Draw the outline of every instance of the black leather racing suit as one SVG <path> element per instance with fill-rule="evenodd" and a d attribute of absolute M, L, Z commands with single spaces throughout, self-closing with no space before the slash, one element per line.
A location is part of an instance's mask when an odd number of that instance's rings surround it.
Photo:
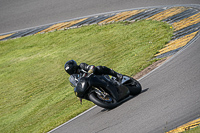
<path fill-rule="evenodd" d="M 94 65 L 89 65 L 85 63 L 81 63 L 78 67 L 77 73 L 80 74 L 83 72 L 87 72 L 92 69 L 93 69 L 93 73 L 96 75 L 109 75 L 119 78 L 123 77 L 122 76 L 122 75 L 109 68 L 108 68 L 105 66 L 99 66 L 95 67 Z"/>

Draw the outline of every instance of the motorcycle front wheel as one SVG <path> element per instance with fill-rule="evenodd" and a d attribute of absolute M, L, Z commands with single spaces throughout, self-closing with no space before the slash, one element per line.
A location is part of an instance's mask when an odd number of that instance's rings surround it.
<path fill-rule="evenodd" d="M 88 97 L 89 97 L 90 101 L 91 101 L 98 106 L 100 106 L 100 107 L 108 109 L 112 109 L 118 106 L 118 104 L 116 100 L 110 96 L 108 96 L 105 98 L 104 98 L 100 96 L 96 93 L 95 92 L 91 92 Z"/>

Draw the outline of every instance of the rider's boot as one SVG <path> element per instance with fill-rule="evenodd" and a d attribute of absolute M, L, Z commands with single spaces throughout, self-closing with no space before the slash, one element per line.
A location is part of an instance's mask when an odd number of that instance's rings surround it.
<path fill-rule="evenodd" d="M 111 69 L 111 75 L 117 78 L 116 80 L 121 83 L 122 79 L 123 79 L 123 75 L 119 73 L 118 73 Z"/>
<path fill-rule="evenodd" d="M 117 76 L 117 81 L 121 83 L 123 78 L 123 75 L 118 73 Z"/>
<path fill-rule="evenodd" d="M 98 66 L 95 68 L 95 72 L 94 70 L 95 74 L 99 75 L 104 74 L 106 74 L 111 75 L 117 78 L 117 81 L 121 83 L 123 76 L 122 74 L 118 73 L 111 69 L 106 67 L 107 66 Z"/>

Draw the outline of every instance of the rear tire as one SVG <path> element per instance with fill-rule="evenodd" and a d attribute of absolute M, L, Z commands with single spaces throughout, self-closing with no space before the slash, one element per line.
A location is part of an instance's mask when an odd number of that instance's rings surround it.
<path fill-rule="evenodd" d="M 137 95 L 141 93 L 142 89 L 142 87 L 140 83 L 136 80 L 132 78 L 131 77 L 131 81 L 135 84 L 131 85 L 125 85 L 129 88 L 130 94 L 131 95 Z"/>
<path fill-rule="evenodd" d="M 112 102 L 107 102 L 99 98 L 95 92 L 91 92 L 88 97 L 89 97 L 90 100 L 95 104 L 101 107 L 108 109 L 112 109 L 118 106 L 118 104 L 116 100 L 114 98 L 110 97 L 112 100 Z"/>

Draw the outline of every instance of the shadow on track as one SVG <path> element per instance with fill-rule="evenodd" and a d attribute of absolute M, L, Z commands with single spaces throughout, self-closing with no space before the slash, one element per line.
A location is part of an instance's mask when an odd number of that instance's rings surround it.
<path fill-rule="evenodd" d="M 132 95 L 129 96 L 121 101 L 120 101 L 118 106 L 112 109 L 105 109 L 105 108 L 100 111 L 102 112 L 109 111 L 114 109 L 120 106 L 124 103 L 132 99 L 145 92 L 149 90 L 149 88 L 145 88 L 147 89 L 142 90 L 140 94 L 132 96 Z"/>

